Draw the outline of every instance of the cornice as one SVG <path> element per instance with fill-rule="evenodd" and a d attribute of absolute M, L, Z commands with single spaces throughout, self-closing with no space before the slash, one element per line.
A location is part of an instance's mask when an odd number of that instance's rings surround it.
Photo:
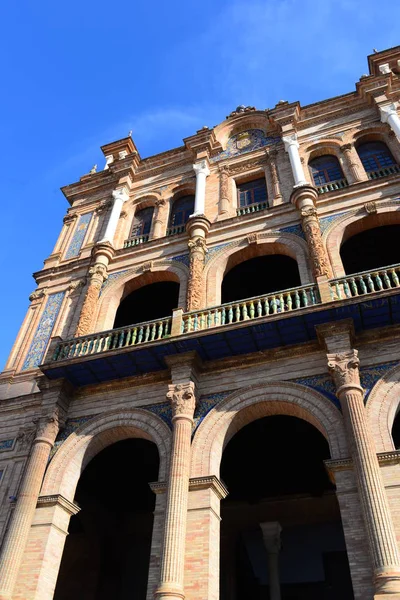
<path fill-rule="evenodd" d="M 225 498 L 229 493 L 225 485 L 214 475 L 207 476 L 192 478 L 190 478 L 189 483 L 189 492 L 194 491 L 207 489 L 211 489 L 217 496 L 221 500 Z M 167 484 L 164 480 L 160 482 L 155 482 L 149 483 L 151 490 L 156 494 L 161 494 L 165 493 L 167 488 Z"/>
<path fill-rule="evenodd" d="M 324 463 L 329 472 L 333 474 L 339 471 L 352 470 L 354 467 L 352 458 L 348 457 L 346 458 L 325 460 Z M 400 464 L 400 450 L 396 450 L 379 453 L 377 453 L 378 462 L 382 466 L 386 466 L 391 465 Z"/>
<path fill-rule="evenodd" d="M 64 497 L 60 494 L 53 495 L 39 496 L 37 503 L 38 508 L 42 507 L 46 507 L 59 506 L 71 515 L 75 515 L 80 511 L 80 507 L 76 504 L 71 502 Z"/>

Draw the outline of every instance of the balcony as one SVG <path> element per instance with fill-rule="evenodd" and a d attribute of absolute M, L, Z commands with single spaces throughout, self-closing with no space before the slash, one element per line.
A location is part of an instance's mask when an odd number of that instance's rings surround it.
<path fill-rule="evenodd" d="M 394 164 L 380 169 L 371 171 L 367 171 L 368 179 L 372 180 L 389 176 L 395 174 L 400 173 L 400 167 L 396 164 Z"/>
<path fill-rule="evenodd" d="M 196 350 L 203 360 L 214 360 L 256 352 L 263 352 L 301 343 L 309 342 L 316 339 L 315 325 L 352 317 L 356 331 L 366 330 L 400 323 L 400 263 L 380 269 L 354 274 L 329 281 L 331 302 L 321 302 L 317 286 L 313 284 L 298 287 L 262 296 L 224 304 L 199 311 L 184 312 L 177 309 L 172 317 L 142 323 L 59 342 L 50 349 L 42 370 L 50 379 L 65 377 L 76 385 L 84 385 L 161 370 L 165 368 L 164 358 L 168 355 Z"/>
<path fill-rule="evenodd" d="M 149 241 L 149 234 L 145 234 L 145 235 L 136 236 L 129 239 L 124 242 L 124 249 L 140 245 L 145 243 Z"/>
<path fill-rule="evenodd" d="M 257 212 L 264 210 L 268 208 L 268 204 L 266 200 L 262 202 L 256 203 L 238 208 L 237 211 L 237 216 L 239 216 L 252 213 Z"/>
<path fill-rule="evenodd" d="M 331 181 L 322 185 L 317 185 L 317 191 L 319 195 L 321 195 L 329 192 L 338 190 L 343 188 L 348 187 L 348 183 L 346 179 L 342 177 L 342 179 Z"/>

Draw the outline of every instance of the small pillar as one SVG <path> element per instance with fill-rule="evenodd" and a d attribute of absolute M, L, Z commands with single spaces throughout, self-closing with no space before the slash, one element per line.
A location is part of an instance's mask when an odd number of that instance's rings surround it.
<path fill-rule="evenodd" d="M 353 144 L 348 143 L 341 146 L 340 149 L 342 152 L 345 163 L 348 171 L 351 175 L 352 179 L 349 183 L 356 183 L 368 180 L 368 177 L 356 150 Z"/>
<path fill-rule="evenodd" d="M 100 242 L 108 242 L 111 244 L 113 244 L 115 234 L 118 223 L 121 213 L 124 202 L 128 200 L 129 196 L 128 192 L 123 188 L 112 191 L 112 195 L 113 199 L 113 204 L 109 218 L 104 236 Z"/>
<path fill-rule="evenodd" d="M 204 159 L 192 166 L 196 174 L 195 206 L 193 216 L 204 215 L 205 211 L 205 202 L 206 182 L 206 178 L 210 173 L 206 159 Z"/>
<path fill-rule="evenodd" d="M 153 220 L 153 228 L 152 232 L 151 239 L 159 238 L 166 234 L 163 230 L 163 226 L 164 222 L 163 216 L 164 208 L 166 205 L 166 199 L 159 199 L 155 201 L 155 206 Z"/>
<path fill-rule="evenodd" d="M 282 137 L 282 141 L 284 142 L 285 150 L 288 153 L 295 184 L 295 186 L 300 185 L 305 185 L 308 183 L 305 177 L 299 153 L 299 144 L 297 140 L 297 134 L 296 133 Z"/>
<path fill-rule="evenodd" d="M 186 227 L 189 237 L 188 245 L 190 257 L 189 262 L 189 276 L 187 292 L 187 311 L 202 309 L 204 288 L 203 281 L 203 273 L 205 261 L 205 257 L 207 252 L 206 237 L 211 225 L 210 221 L 203 216 L 194 216 L 190 217 Z"/>
<path fill-rule="evenodd" d="M 263 536 L 264 543 L 268 556 L 268 572 L 270 595 L 270 600 L 281 600 L 280 580 L 279 571 L 279 554 L 281 547 L 281 540 L 280 536 L 282 529 L 280 523 L 275 521 L 276 522 L 265 522 L 260 524 Z"/>
<path fill-rule="evenodd" d="M 223 165 L 219 168 L 220 178 L 219 202 L 218 211 L 218 215 L 223 215 L 229 213 L 230 207 L 229 181 L 229 171 L 227 165 Z"/>
<path fill-rule="evenodd" d="M 269 206 L 274 206 L 282 203 L 282 196 L 276 161 L 276 159 L 278 152 L 275 148 L 271 148 L 266 150 L 267 163 L 267 168 L 269 172 L 270 179 L 272 184 L 273 196 L 269 201 Z"/>

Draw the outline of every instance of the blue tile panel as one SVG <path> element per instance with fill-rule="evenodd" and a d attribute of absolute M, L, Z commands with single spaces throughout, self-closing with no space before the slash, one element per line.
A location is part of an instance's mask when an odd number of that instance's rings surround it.
<path fill-rule="evenodd" d="M 212 158 L 210 162 L 215 162 L 220 160 L 238 155 L 256 150 L 265 146 L 275 144 L 281 141 L 281 137 L 270 137 L 266 136 L 264 131 L 260 129 L 250 129 L 250 130 L 236 134 L 229 138 L 226 148 L 223 152 L 219 153 L 216 157 Z"/>
<path fill-rule="evenodd" d="M 69 436 L 71 434 L 83 424 L 89 421 L 94 418 L 98 413 L 87 416 L 84 416 L 76 418 L 68 419 L 66 420 L 65 427 L 60 430 L 50 454 L 50 460 L 63 443 Z"/>
<path fill-rule="evenodd" d="M 113 283 L 125 274 L 127 273 L 128 269 L 124 270 L 109 274 L 107 280 L 104 282 L 100 291 L 100 296 L 105 292 L 109 285 Z"/>
<path fill-rule="evenodd" d="M 336 396 L 336 389 L 334 384 L 329 374 L 324 375 L 318 375 L 310 377 L 303 378 L 299 378 L 292 380 L 293 383 L 297 383 L 304 386 L 309 387 L 317 391 L 326 397 L 332 402 L 340 409 L 340 405 L 339 401 Z"/>
<path fill-rule="evenodd" d="M 32 369 L 38 367 L 41 363 L 57 317 L 65 294 L 65 292 L 60 292 L 48 296 L 45 308 L 35 333 L 21 371 Z"/>
<path fill-rule="evenodd" d="M 81 215 L 79 218 L 76 228 L 65 255 L 65 259 L 70 259 L 78 256 L 85 236 L 90 222 L 93 214 L 92 212 Z"/>
<path fill-rule="evenodd" d="M 189 253 L 185 253 L 187 254 L 184 254 L 172 257 L 171 260 L 182 263 L 183 264 L 188 267 L 190 262 Z"/>
<path fill-rule="evenodd" d="M 14 443 L 14 439 L 9 439 L 11 440 L 4 440 L 0 441 L 0 451 L 8 450 L 12 448 Z"/>

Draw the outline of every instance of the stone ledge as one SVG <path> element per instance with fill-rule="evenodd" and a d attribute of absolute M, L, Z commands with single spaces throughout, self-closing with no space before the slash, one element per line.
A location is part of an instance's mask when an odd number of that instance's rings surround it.
<path fill-rule="evenodd" d="M 40 496 L 37 503 L 37 508 L 49 506 L 54 506 L 58 505 L 71 515 L 77 514 L 80 510 L 79 506 L 71 502 L 61 495 L 59 494 L 52 495 Z"/>

